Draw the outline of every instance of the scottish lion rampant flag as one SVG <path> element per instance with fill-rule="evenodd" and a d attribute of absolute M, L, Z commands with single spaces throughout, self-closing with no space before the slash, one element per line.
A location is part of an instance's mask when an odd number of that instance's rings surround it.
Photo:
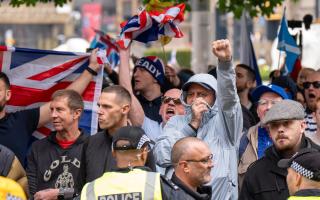
<path fill-rule="evenodd" d="M 122 29 L 120 34 L 120 38 L 117 42 L 121 48 L 127 48 L 133 39 L 140 42 L 145 43 L 158 40 L 161 36 L 165 36 L 179 38 L 183 37 L 183 33 L 178 26 L 184 19 L 184 14 L 183 14 L 185 7 L 184 3 L 178 5 L 166 8 L 164 11 L 149 11 L 149 12 L 144 9 L 137 15 L 134 16 L 127 21 L 121 24 Z"/>
<path fill-rule="evenodd" d="M 0 70 L 7 74 L 11 83 L 12 96 L 6 109 L 10 112 L 23 109 L 38 107 L 42 104 L 49 101 L 53 92 L 58 89 L 66 88 L 70 83 L 76 79 L 89 64 L 89 54 L 53 51 L 10 47 L 0 46 Z M 93 134 L 97 132 L 97 101 L 101 92 L 102 82 L 102 74 L 100 71 L 99 75 L 94 77 L 82 95 L 85 104 L 85 108 L 80 121 L 80 127 L 84 129 L 88 133 Z M 51 129 L 51 125 L 46 126 L 38 129 L 33 135 L 37 138 L 42 138 L 50 134 Z"/>
<path fill-rule="evenodd" d="M 284 70 L 285 74 L 291 73 L 293 69 L 295 64 L 296 60 L 300 54 L 300 50 L 296 43 L 294 39 L 290 34 L 288 30 L 287 20 L 286 19 L 285 14 L 285 10 L 284 8 L 284 13 L 282 18 L 281 23 L 280 29 L 278 35 L 278 44 L 277 49 L 281 51 L 285 51 L 286 53 L 285 69 Z"/>

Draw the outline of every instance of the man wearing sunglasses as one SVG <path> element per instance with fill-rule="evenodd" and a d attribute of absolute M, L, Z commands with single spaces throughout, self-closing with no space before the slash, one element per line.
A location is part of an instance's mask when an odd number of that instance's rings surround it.
<path fill-rule="evenodd" d="M 119 77 L 119 81 L 120 85 L 127 89 L 130 93 L 131 97 L 131 108 L 129 114 L 129 118 L 132 124 L 136 126 L 142 126 L 149 138 L 154 141 L 162 134 L 162 130 L 165 125 L 169 119 L 173 116 L 178 115 L 182 115 L 185 113 L 184 108 L 180 99 L 181 91 L 177 89 L 170 89 L 162 96 L 160 108 L 158 112 L 161 117 L 162 122 L 159 125 L 158 121 L 152 119 L 148 117 L 143 108 L 141 103 L 134 94 L 131 83 L 130 78 L 130 70 L 129 66 L 130 48 L 126 49 L 127 50 L 120 49 L 120 60 Z"/>
<path fill-rule="evenodd" d="M 240 101 L 236 90 L 235 71 L 232 64 L 231 46 L 229 40 L 217 40 L 212 43 L 212 52 L 219 60 L 217 71 L 217 81 L 211 74 L 197 74 L 191 77 L 188 82 L 183 85 L 181 98 L 186 110 L 186 114 L 170 118 L 163 130 L 163 134 L 157 139 L 154 151 L 154 154 L 158 165 L 167 169 L 167 176 L 172 171 L 171 150 L 176 141 L 185 137 L 196 137 L 208 143 L 210 150 L 215 153 L 215 170 L 211 171 L 212 180 L 209 183 L 212 189 L 212 199 L 218 200 L 233 199 L 238 199 L 237 166 L 238 160 L 237 156 L 239 140 L 241 135 L 243 121 Z"/>
<path fill-rule="evenodd" d="M 306 110 L 306 114 L 305 118 L 307 127 L 305 132 L 307 136 L 311 136 L 315 134 L 316 134 L 317 128 L 316 122 L 314 118 L 312 113 L 315 112 L 316 108 L 316 101 L 320 96 L 320 73 L 319 71 L 315 71 L 315 72 L 308 74 L 306 80 L 303 84 L 304 92 L 307 106 Z"/>

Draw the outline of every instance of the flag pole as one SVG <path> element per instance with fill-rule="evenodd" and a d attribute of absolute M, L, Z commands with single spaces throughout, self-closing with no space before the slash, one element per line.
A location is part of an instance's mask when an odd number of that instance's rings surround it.
<path fill-rule="evenodd" d="M 160 42 L 162 47 L 162 49 L 164 56 L 164 60 L 166 66 L 167 64 L 167 59 L 165 51 L 164 44 L 161 43 L 163 42 Z"/>
<path fill-rule="evenodd" d="M 281 52 L 283 51 L 279 50 L 279 54 L 278 63 L 278 70 L 280 70 L 280 66 Z"/>

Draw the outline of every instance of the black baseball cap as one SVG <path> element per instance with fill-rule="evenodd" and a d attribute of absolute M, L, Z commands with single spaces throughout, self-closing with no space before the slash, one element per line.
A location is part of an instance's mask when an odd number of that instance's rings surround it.
<path fill-rule="evenodd" d="M 311 148 L 306 148 L 302 149 L 291 157 L 290 159 L 282 159 L 278 162 L 278 166 L 281 168 L 288 168 L 290 167 L 295 171 L 305 177 L 311 180 L 318 181 L 320 181 L 320 153 L 318 150 Z"/>
<path fill-rule="evenodd" d="M 142 148 L 145 144 L 148 144 L 150 148 L 154 143 L 145 133 L 145 132 L 142 128 L 134 126 L 125 126 L 117 130 L 112 139 L 112 146 L 113 150 L 138 150 Z M 129 145 L 119 145 L 116 143 L 120 140 L 124 140 L 129 142 Z"/>

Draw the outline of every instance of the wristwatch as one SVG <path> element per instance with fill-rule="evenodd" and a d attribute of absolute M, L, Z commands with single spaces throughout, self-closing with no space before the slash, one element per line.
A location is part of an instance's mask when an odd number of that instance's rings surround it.
<path fill-rule="evenodd" d="M 59 188 L 58 198 L 57 199 L 59 200 L 72 199 L 74 195 L 74 188 Z"/>
<path fill-rule="evenodd" d="M 60 200 L 64 200 L 65 199 L 64 196 L 64 189 L 60 188 L 59 190 L 57 199 Z"/>

